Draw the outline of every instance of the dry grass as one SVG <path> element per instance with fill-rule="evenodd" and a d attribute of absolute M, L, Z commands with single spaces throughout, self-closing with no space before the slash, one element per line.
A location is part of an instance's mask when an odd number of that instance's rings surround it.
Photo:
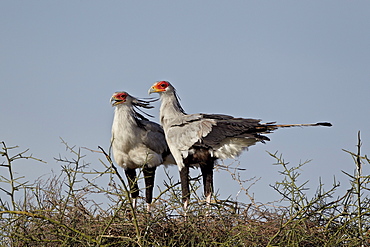
<path fill-rule="evenodd" d="M 17 147 L 8 147 L 2 142 L 0 170 L 1 195 L 0 200 L 0 246 L 7 246 L 366 246 L 370 245 L 369 229 L 370 225 L 370 202 L 367 187 L 370 177 L 362 173 L 361 165 L 370 163 L 368 157 L 360 155 L 361 140 L 359 135 L 359 140 L 357 153 L 348 152 L 354 159 L 356 170 L 353 175 L 347 174 L 352 186 L 345 195 L 333 197 L 339 184 L 334 181 L 332 188 L 326 191 L 320 185 L 312 199 L 306 196 L 304 187 L 306 183 L 298 184 L 299 168 L 306 163 L 293 167 L 288 166 L 281 156 L 271 154 L 276 160 L 276 165 L 280 166 L 284 179 L 275 183 L 273 187 L 282 197 L 283 201 L 288 202 L 289 206 L 279 208 L 257 203 L 251 197 L 251 203 L 247 204 L 230 200 L 222 201 L 216 198 L 212 206 L 206 206 L 195 194 L 186 215 L 181 206 L 181 194 L 178 183 L 169 175 L 165 186 L 153 204 L 152 212 L 148 213 L 142 199 L 137 209 L 133 210 L 126 184 L 111 161 L 109 155 L 102 154 L 101 171 L 91 170 L 78 149 L 66 145 L 68 153 L 72 158 L 57 158 L 63 168 L 61 174 L 51 176 L 45 180 L 40 179 L 31 184 L 21 182 L 24 178 L 15 176 L 12 164 L 16 159 L 38 159 L 26 155 L 27 152 L 17 152 Z M 192 187 L 196 192 L 200 187 L 199 178 L 193 178 Z M 234 179 L 238 180 L 237 170 L 227 169 Z M 244 192 L 248 194 L 248 188 L 244 188 Z"/>

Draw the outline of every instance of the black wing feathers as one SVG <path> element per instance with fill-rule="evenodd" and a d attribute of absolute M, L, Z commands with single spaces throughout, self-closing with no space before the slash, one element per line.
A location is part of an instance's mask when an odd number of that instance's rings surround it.
<path fill-rule="evenodd" d="M 279 128 L 293 127 L 316 126 L 324 126 L 328 127 L 332 126 L 331 123 L 325 122 L 320 122 L 312 124 L 290 124 L 276 125 L 276 122 L 272 122 L 266 123 L 261 124 L 259 119 L 234 118 L 234 117 L 228 115 L 216 114 L 202 114 L 203 118 L 214 119 L 217 124 L 213 126 L 211 132 L 207 136 L 203 138 L 202 142 L 198 142 L 197 145 L 205 147 L 213 147 L 218 146 L 224 142 L 228 138 L 253 138 L 257 141 L 261 141 L 262 142 L 271 140 L 269 138 L 260 134 L 267 134 Z"/>
<path fill-rule="evenodd" d="M 235 118 L 231 116 L 218 114 L 203 114 L 203 117 L 213 119 L 217 121 L 216 125 L 212 127 L 212 131 L 205 137 L 204 137 L 202 142 L 205 146 L 212 147 L 220 145 L 225 139 L 230 138 L 253 138 L 259 141 L 269 141 L 268 137 L 261 135 L 263 133 L 268 133 L 272 130 L 277 128 L 271 128 L 271 125 L 260 124 L 261 120 L 257 119 L 253 119 Z"/>

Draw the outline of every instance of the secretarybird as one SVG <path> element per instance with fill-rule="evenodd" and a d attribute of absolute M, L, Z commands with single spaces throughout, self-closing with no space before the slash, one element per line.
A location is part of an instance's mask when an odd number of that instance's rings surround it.
<path fill-rule="evenodd" d="M 176 164 L 172 156 L 167 145 L 162 127 L 158 124 L 150 121 L 138 112 L 139 107 L 148 109 L 154 107 L 150 105 L 150 101 L 140 100 L 130 95 L 126 92 L 115 92 L 111 98 L 111 104 L 116 107 L 112 127 L 112 135 L 111 142 L 114 159 L 119 166 L 123 167 L 128 181 L 133 201 L 133 206 L 136 207 L 136 200 L 139 194 L 139 190 L 137 182 L 136 169 L 142 167 L 146 189 L 146 199 L 148 212 L 150 210 L 150 205 L 152 201 L 155 173 L 157 166 L 164 164 Z"/>
<path fill-rule="evenodd" d="M 168 145 L 179 169 L 184 207 L 186 209 L 190 199 L 189 180 L 189 166 L 199 165 L 202 173 L 204 188 L 204 192 L 207 204 L 210 203 L 213 190 L 213 168 L 217 159 L 235 158 L 244 150 L 258 142 L 268 141 L 270 139 L 263 135 L 269 133 L 278 128 L 285 127 L 308 126 L 331 126 L 331 123 L 323 122 L 312 124 L 290 124 L 278 125 L 274 122 L 270 123 L 260 123 L 260 119 L 235 118 L 229 115 L 213 114 L 186 114 L 180 104 L 175 88 L 167 81 L 158 81 L 149 89 L 149 93 L 159 93 L 161 101 L 160 112 L 160 122 L 163 127 Z"/>

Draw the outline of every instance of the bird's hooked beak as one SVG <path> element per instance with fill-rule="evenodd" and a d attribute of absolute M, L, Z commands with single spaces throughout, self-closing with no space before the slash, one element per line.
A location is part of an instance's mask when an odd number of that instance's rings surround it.
<path fill-rule="evenodd" d="M 121 98 L 118 98 L 115 93 L 111 98 L 110 101 L 111 105 L 114 106 L 118 105 L 125 102 L 126 101 Z"/>
<path fill-rule="evenodd" d="M 150 95 L 152 93 L 159 93 L 165 91 L 165 89 L 161 88 L 159 82 L 155 82 L 157 83 L 154 83 L 152 87 L 149 89 L 148 94 Z"/>
<path fill-rule="evenodd" d="M 154 85 L 149 89 L 148 94 L 150 95 L 152 93 L 156 93 L 160 91 L 156 91 L 158 90 L 154 87 Z"/>

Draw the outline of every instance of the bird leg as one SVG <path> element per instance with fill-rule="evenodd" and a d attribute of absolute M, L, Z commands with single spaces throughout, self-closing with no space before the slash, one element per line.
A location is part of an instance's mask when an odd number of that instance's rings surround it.
<path fill-rule="evenodd" d="M 147 208 L 150 213 L 150 205 L 152 201 L 153 192 L 155 175 L 156 167 L 149 168 L 146 164 L 143 169 L 144 178 L 145 182 L 146 190 L 146 202 L 148 207 Z"/>
<path fill-rule="evenodd" d="M 136 171 L 137 170 L 133 169 L 128 168 L 124 170 L 128 181 L 129 186 L 132 199 L 133 207 L 136 208 L 136 200 L 139 195 L 139 190 L 137 182 Z"/>
<path fill-rule="evenodd" d="M 204 163 L 200 165 L 201 170 L 203 179 L 204 193 L 206 200 L 207 205 L 209 205 L 211 201 L 211 197 L 213 192 L 213 173 L 214 163 L 213 161 L 209 161 L 206 163 Z"/>
<path fill-rule="evenodd" d="M 186 210 L 190 200 L 190 196 L 189 177 L 189 167 L 185 165 L 180 171 L 180 177 L 182 193 L 182 200 L 184 209 Z"/>

